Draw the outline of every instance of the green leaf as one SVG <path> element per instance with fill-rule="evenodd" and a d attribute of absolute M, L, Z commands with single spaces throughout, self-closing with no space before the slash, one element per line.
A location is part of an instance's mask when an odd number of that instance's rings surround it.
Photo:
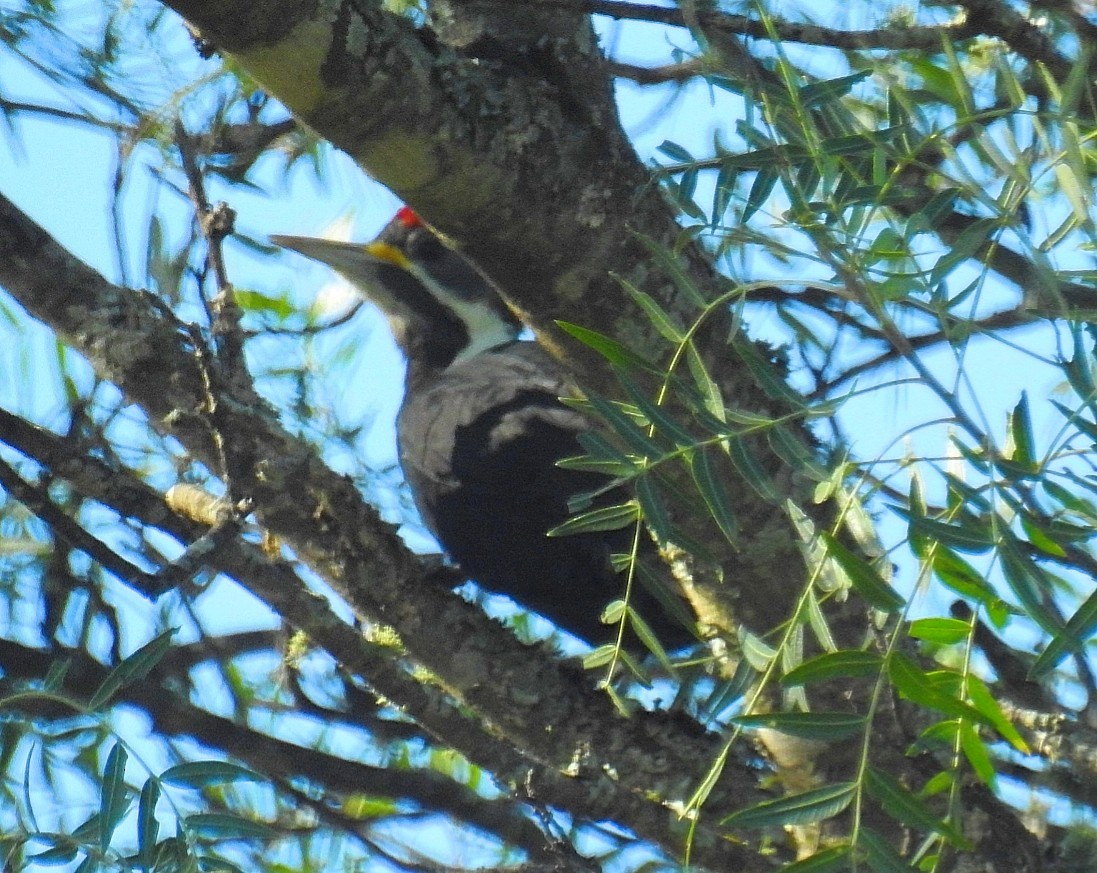
<path fill-rule="evenodd" d="M 869 794 L 878 801 L 889 814 L 903 824 L 926 831 L 937 832 L 959 846 L 965 844 L 964 838 L 953 826 L 942 820 L 940 816 L 931 810 L 928 805 L 888 773 L 870 765 L 865 771 L 865 786 Z"/>
<path fill-rule="evenodd" d="M 1008 439 L 1003 455 L 1017 467 L 1030 474 L 1034 475 L 1039 472 L 1039 463 L 1036 457 L 1030 410 L 1026 392 L 1022 391 L 1020 399 L 1007 418 L 1007 427 Z"/>
<path fill-rule="evenodd" d="M 804 409 L 803 400 L 780 375 L 773 363 L 765 358 L 753 341 L 737 334 L 730 343 L 734 351 L 744 363 L 756 383 L 768 397 L 783 403 L 793 409 Z"/>
<path fill-rule="evenodd" d="M 742 652 L 745 659 L 754 669 L 761 673 L 765 671 L 777 656 L 777 650 L 756 634 L 744 631 L 741 638 Z"/>
<path fill-rule="evenodd" d="M 956 201 L 962 190 L 953 186 L 942 190 L 937 193 L 916 213 L 907 220 L 905 235 L 908 240 L 919 233 L 934 232 L 942 220 L 954 211 Z"/>
<path fill-rule="evenodd" d="M 79 851 L 78 847 L 62 844 L 58 844 L 37 854 L 31 855 L 27 859 L 38 865 L 63 865 L 68 864 L 76 858 Z"/>
<path fill-rule="evenodd" d="M 745 225 L 761 207 L 771 194 L 780 176 L 779 170 L 768 167 L 763 169 L 759 169 L 748 193 L 746 201 L 741 218 L 741 223 Z M 752 153 L 756 155 L 761 153 Z"/>
<path fill-rule="evenodd" d="M 623 404 L 610 402 L 594 394 L 588 396 L 587 401 L 597 414 L 611 427 L 613 431 L 630 449 L 647 458 L 659 458 L 663 453 L 662 447 L 636 424 L 629 412 L 636 411 L 635 407 L 629 408 Z"/>
<path fill-rule="evenodd" d="M 585 670 L 595 669 L 609 665 L 617 656 L 618 648 L 613 644 L 605 644 L 594 649 L 582 657 L 582 665 Z M 614 622 L 604 622 L 603 623 L 611 624 Z M 620 600 L 615 603 L 622 603 Z M 602 616 L 606 616 L 605 611 Z"/>
<path fill-rule="evenodd" d="M 197 813 L 186 817 L 182 822 L 184 827 L 201 835 L 219 838 L 249 838 L 270 839 L 277 836 L 277 831 L 262 822 L 222 813 Z"/>
<path fill-rule="evenodd" d="M 864 852 L 865 861 L 874 873 L 919 873 L 918 869 L 905 861 L 898 853 L 892 845 L 873 829 L 863 826 L 860 830 L 858 844 Z"/>
<path fill-rule="evenodd" d="M 689 467 L 694 482 L 710 514 L 725 537 L 733 546 L 738 543 L 738 530 L 732 505 L 726 490 L 724 478 L 715 467 L 715 462 L 708 449 L 699 448 L 688 455 Z"/>
<path fill-rule="evenodd" d="M 1089 522 L 1088 529 L 1092 535 L 1092 528 L 1097 526 L 1097 507 L 1090 501 L 1068 490 L 1062 486 L 1050 480 L 1043 480 L 1041 484 L 1046 493 L 1066 509 Z"/>
<path fill-rule="evenodd" d="M 624 279 L 618 278 L 622 286 L 636 304 L 645 314 L 651 323 L 662 336 L 670 342 L 676 345 L 682 342 L 685 335 L 683 330 L 655 299 L 645 292 L 635 287 Z"/>
<path fill-rule="evenodd" d="M 200 873 L 246 873 L 243 869 L 219 856 L 207 855 L 199 855 L 196 860 Z"/>
<path fill-rule="evenodd" d="M 636 497 L 639 503 L 644 520 L 655 534 L 659 541 L 663 543 L 675 541 L 675 532 L 661 495 L 651 475 L 642 475 L 637 478 L 635 485 Z"/>
<path fill-rule="evenodd" d="M 1003 528 L 999 552 L 1003 574 L 1009 586 L 1020 602 L 1027 616 L 1039 624 L 1044 631 L 1053 636 L 1061 634 L 1063 627 L 1057 616 L 1045 606 L 1045 599 L 1050 597 L 1055 587 L 1053 578 L 1041 567 L 1025 554 L 1008 529 Z"/>
<path fill-rule="evenodd" d="M 685 269 L 679 256 L 665 246 L 642 234 L 634 234 L 651 255 L 653 260 L 661 273 L 671 280 L 682 295 L 700 309 L 706 308 L 707 304 L 706 296 Z"/>
<path fill-rule="evenodd" d="M 658 373 L 658 369 L 646 359 L 631 350 L 618 341 L 602 333 L 569 322 L 557 320 L 556 324 L 559 328 L 599 354 L 613 365 L 625 368 L 631 367 Z"/>
<path fill-rule="evenodd" d="M 805 439 L 784 424 L 776 423 L 770 427 L 768 435 L 769 441 L 775 452 L 791 469 L 801 471 L 817 481 L 822 481 L 828 478 L 829 472 L 807 445 Z"/>
<path fill-rule="evenodd" d="M 1048 645 L 1036 660 L 1030 671 L 1032 678 L 1038 679 L 1047 675 L 1070 653 L 1082 654 L 1086 644 L 1090 641 L 1097 626 L 1097 591 L 1093 591 L 1069 620 L 1061 632 L 1054 635 Z"/>
<path fill-rule="evenodd" d="M 916 620 L 910 624 L 909 635 L 914 638 L 944 645 L 953 645 L 967 640 L 970 634 L 971 629 L 968 623 L 959 619 L 949 618 L 929 618 Z"/>
<path fill-rule="evenodd" d="M 556 466 L 565 469 L 600 473 L 615 479 L 624 479 L 634 474 L 637 469 L 627 461 L 599 459 L 585 455 L 561 459 L 556 462 Z"/>
<path fill-rule="evenodd" d="M 725 407 L 719 386 L 709 373 L 703 359 L 693 343 L 687 347 L 687 364 L 697 389 L 701 396 L 705 411 L 710 415 L 721 422 L 726 421 Z"/>
<path fill-rule="evenodd" d="M 243 312 L 248 313 L 265 314 L 273 316 L 278 320 L 284 320 L 299 310 L 288 296 L 270 297 L 257 291 L 233 287 L 233 298 Z"/>
<path fill-rule="evenodd" d="M 741 659 L 731 679 L 714 686 L 712 691 L 704 701 L 701 711 L 706 714 L 706 718 L 716 718 L 727 707 L 744 696 L 747 692 L 758 680 L 760 675 L 745 659 Z"/>
<path fill-rule="evenodd" d="M 266 781 L 266 777 L 244 766 L 230 762 L 209 760 L 183 763 L 165 770 L 160 776 L 160 781 L 179 786 L 197 789 L 228 782 L 241 781 Z"/>
<path fill-rule="evenodd" d="M 155 849 L 159 826 L 155 811 L 160 795 L 160 785 L 156 778 L 150 777 L 142 787 L 139 803 L 137 832 L 138 840 L 138 850 L 141 864 L 147 873 L 152 873 L 155 862 Z"/>
<path fill-rule="evenodd" d="M 834 678 L 862 677 L 875 675 L 884 669 L 884 657 L 876 652 L 857 650 L 842 650 L 817 656 L 803 663 L 783 676 L 780 683 L 787 686 L 805 685 Z"/>
<path fill-rule="evenodd" d="M 739 168 L 729 164 L 722 164 L 719 170 L 714 188 L 714 195 L 712 211 L 712 220 L 719 223 L 728 210 L 735 191 Z"/>
<path fill-rule="evenodd" d="M 860 731 L 865 727 L 865 716 L 850 713 L 828 712 L 780 712 L 736 717 L 731 719 L 733 723 L 750 728 L 769 728 L 785 734 L 807 739 L 830 740 L 841 740 Z"/>
<path fill-rule="evenodd" d="M 977 776 L 989 787 L 993 789 L 996 784 L 996 773 L 987 748 L 973 724 L 965 721 L 959 724 L 961 748 Z"/>
<path fill-rule="evenodd" d="M 997 593 L 970 564 L 945 546 L 939 545 L 933 554 L 932 563 L 933 570 L 943 584 L 957 594 L 980 603 L 991 603 L 999 600 Z"/>
<path fill-rule="evenodd" d="M 956 266 L 974 256 L 991 241 L 994 234 L 1000 227 L 1000 218 L 984 218 L 975 220 L 958 236 L 948 252 L 939 258 L 929 274 L 928 283 L 931 287 L 936 287 L 949 275 Z"/>
<path fill-rule="evenodd" d="M 836 652 L 838 648 L 814 590 L 807 590 L 804 595 L 808 624 L 815 636 L 821 650 L 830 653 Z"/>
<path fill-rule="evenodd" d="M 848 873 L 851 868 L 852 853 L 849 846 L 833 846 L 818 852 L 806 858 L 797 861 L 781 868 L 782 873 Z"/>
<path fill-rule="evenodd" d="M 813 82 L 800 88 L 798 92 L 798 97 L 804 108 L 809 108 L 818 103 L 832 102 L 849 92 L 852 87 L 872 75 L 872 69 L 865 69 L 849 75 L 823 81 Z"/>
<path fill-rule="evenodd" d="M 762 499 L 774 505 L 783 499 L 782 495 L 777 490 L 768 472 L 761 466 L 744 437 L 732 437 L 725 442 L 726 453 L 739 475 Z"/>
<path fill-rule="evenodd" d="M 593 510 L 571 518 L 547 532 L 547 536 L 554 537 L 572 535 L 577 533 L 616 530 L 621 529 L 640 520 L 640 511 L 637 503 L 630 501 L 625 503 Z"/>
<path fill-rule="evenodd" d="M 652 653 L 663 668 L 673 674 L 674 668 L 662 644 L 650 626 L 637 611 L 629 605 L 627 609 L 630 627 L 645 648 Z"/>
<path fill-rule="evenodd" d="M 905 605 L 905 601 L 882 577 L 879 572 L 866 561 L 846 547 L 827 531 L 823 531 L 819 534 L 821 542 L 825 545 L 828 556 L 835 560 L 849 578 L 852 585 L 872 606 L 885 612 L 896 612 Z"/>
<path fill-rule="evenodd" d="M 763 802 L 736 812 L 722 820 L 721 824 L 742 827 L 766 827 L 812 823 L 830 818 L 842 812 L 855 797 L 857 785 L 853 782 L 840 782 L 773 800 Z"/>
<path fill-rule="evenodd" d="M 176 629 L 169 629 L 138 649 L 112 669 L 92 696 L 88 705 L 90 709 L 97 709 L 105 703 L 119 690 L 127 684 L 143 679 L 160 661 L 169 649 Z"/>
<path fill-rule="evenodd" d="M 129 754 L 120 743 L 115 743 L 108 755 L 104 773 L 99 813 L 100 817 L 99 846 L 102 851 L 106 851 L 116 828 L 128 810 L 127 787 L 125 780 L 125 769 Z"/>
<path fill-rule="evenodd" d="M 654 428 L 677 446 L 687 447 L 695 444 L 698 439 L 672 416 L 666 407 L 660 406 L 651 400 L 636 382 L 625 371 L 617 370 L 616 375 L 628 395 L 643 415 Z"/>
<path fill-rule="evenodd" d="M 927 707 L 950 716 L 986 723 L 986 719 L 976 710 L 955 697 L 942 692 L 930 678 L 913 660 L 900 652 L 893 652 L 888 658 L 888 676 L 897 691 L 903 696 L 917 704 Z"/>
<path fill-rule="evenodd" d="M 658 150 L 662 152 L 674 161 L 681 163 L 693 163 L 694 159 L 690 152 L 682 146 L 669 140 L 665 140 L 658 146 Z"/>
<path fill-rule="evenodd" d="M 909 534 L 911 538 L 941 544 L 960 551 L 979 554 L 988 551 L 996 544 L 987 524 L 981 519 L 967 514 L 960 516 L 958 524 L 952 524 L 918 515 L 904 507 L 891 504 L 890 509 L 909 521 Z"/>
<path fill-rule="evenodd" d="M 1021 525 L 1031 544 L 1045 554 L 1058 558 L 1065 558 L 1067 554 L 1066 550 L 1050 535 L 1053 531 L 1046 531 L 1042 528 L 1025 512 L 1020 517 Z M 1082 531 L 1077 531 L 1081 537 L 1087 539 L 1094 534 L 1089 530 Z M 1061 528 L 1053 532 L 1057 533 L 1063 532 Z"/>
<path fill-rule="evenodd" d="M 998 702 L 984 681 L 978 677 L 969 674 L 966 678 L 966 686 L 967 694 L 972 706 L 983 715 L 984 719 L 993 726 L 995 730 L 1017 750 L 1023 754 L 1030 754 L 1031 750 L 1012 723 L 1006 718 Z"/>

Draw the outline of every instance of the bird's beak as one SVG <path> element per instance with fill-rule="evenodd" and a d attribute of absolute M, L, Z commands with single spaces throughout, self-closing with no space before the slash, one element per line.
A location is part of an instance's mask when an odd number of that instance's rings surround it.
<path fill-rule="evenodd" d="M 274 244 L 291 250 L 322 263 L 351 278 L 357 278 L 373 264 L 390 264 L 407 272 L 411 272 L 411 263 L 402 251 L 389 243 L 377 242 L 362 244 L 307 237 L 280 235 L 273 235 L 269 238 Z"/>

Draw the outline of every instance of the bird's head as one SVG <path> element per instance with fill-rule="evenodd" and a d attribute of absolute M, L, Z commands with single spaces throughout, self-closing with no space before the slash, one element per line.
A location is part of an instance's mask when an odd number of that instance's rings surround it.
<path fill-rule="evenodd" d="M 385 314 L 395 338 L 412 365 L 439 368 L 516 339 L 522 326 L 484 276 L 463 256 L 446 246 L 409 207 L 402 207 L 372 242 L 361 244 L 306 237 L 273 235 L 271 241 L 322 263 L 336 271 Z"/>

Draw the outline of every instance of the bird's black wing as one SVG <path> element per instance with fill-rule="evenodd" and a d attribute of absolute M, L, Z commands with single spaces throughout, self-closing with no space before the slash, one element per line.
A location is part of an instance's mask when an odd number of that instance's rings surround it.
<path fill-rule="evenodd" d="M 583 414 L 560 403 L 559 397 L 567 392 L 567 382 L 559 366 L 536 344 L 517 342 L 458 363 L 430 377 L 427 383 L 411 386 L 398 423 L 401 458 L 407 478 L 425 522 L 466 573 L 485 588 L 508 595 L 590 643 L 611 639 L 613 630 L 597 620 L 607 602 L 623 595 L 624 579 L 613 571 L 609 555 L 630 550 L 634 533 L 630 528 L 549 538 L 545 533 L 570 517 L 569 498 L 604 487 L 610 480 L 601 474 L 560 468 L 558 460 L 584 453 L 577 437 L 592 426 Z M 694 638 L 642 588 L 636 588 L 633 602 L 668 646 L 682 646 Z M 618 488 L 598 498 L 601 505 L 628 497 Z"/>

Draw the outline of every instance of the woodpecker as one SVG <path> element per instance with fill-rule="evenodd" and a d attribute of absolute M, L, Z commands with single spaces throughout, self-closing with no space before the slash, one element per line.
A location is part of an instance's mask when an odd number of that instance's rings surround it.
<path fill-rule="evenodd" d="M 383 313 L 406 360 L 405 395 L 397 420 L 399 460 L 422 520 L 462 571 L 484 589 L 507 595 L 590 645 L 611 641 L 617 630 L 598 620 L 607 603 L 624 595 L 624 577 L 614 571 L 610 554 L 629 552 L 633 534 L 625 530 L 548 537 L 546 533 L 569 518 L 569 498 L 603 488 L 609 483 L 604 475 L 561 468 L 557 461 L 585 453 L 577 437 L 592 427 L 587 417 L 559 401 L 569 390 L 564 370 L 535 342 L 518 339 L 522 325 L 485 277 L 468 260 L 450 248 L 408 207 L 402 207 L 374 241 L 363 245 L 304 237 L 272 236 L 272 242 L 320 262 L 338 272 Z M 696 639 L 641 584 L 635 584 L 629 600 L 668 648 L 679 648 Z"/>

